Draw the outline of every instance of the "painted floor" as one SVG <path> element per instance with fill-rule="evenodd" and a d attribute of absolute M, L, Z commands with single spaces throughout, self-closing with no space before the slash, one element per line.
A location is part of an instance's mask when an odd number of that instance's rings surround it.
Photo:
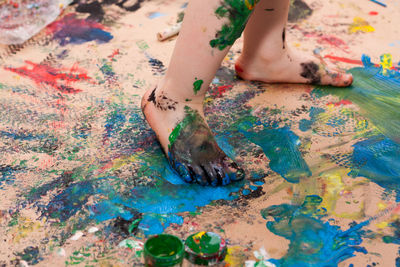
<path fill-rule="evenodd" d="M 102 1 L 75 1 L 57 20 L 23 45 L 0 46 L 0 266 L 141 266 L 142 243 L 148 235 L 165 232 L 184 237 L 199 231 L 213 231 L 223 236 L 228 242 L 227 266 L 253 266 L 400 266 L 400 178 L 400 76 L 399 1 L 386 0 L 387 8 L 368 0 L 320 0 L 294 1 L 287 32 L 288 44 L 296 49 L 317 54 L 325 60 L 351 72 L 355 78 L 353 86 L 345 89 L 291 84 L 270 85 L 239 80 L 232 69 L 243 42 L 239 39 L 223 62 L 206 96 L 206 117 L 220 145 L 246 172 L 246 181 L 216 188 L 185 184 L 169 167 L 153 133 L 145 121 L 139 107 L 141 95 L 164 73 L 176 39 L 158 42 L 155 34 L 174 24 L 185 7 L 185 0 L 124 0 Z"/>

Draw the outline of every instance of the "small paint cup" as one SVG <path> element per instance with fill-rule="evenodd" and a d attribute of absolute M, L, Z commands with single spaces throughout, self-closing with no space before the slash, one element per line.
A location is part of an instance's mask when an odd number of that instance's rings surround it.
<path fill-rule="evenodd" d="M 144 252 L 145 266 L 152 267 L 161 267 L 178 266 L 182 266 L 184 255 L 184 247 L 183 243 L 180 238 L 172 235 L 164 234 L 160 234 L 149 238 L 144 245 Z"/>
<path fill-rule="evenodd" d="M 211 232 L 199 232 L 188 237 L 185 242 L 185 257 L 191 264 L 189 265 L 194 266 L 198 265 L 203 266 L 214 266 L 218 265 L 223 262 L 227 253 L 227 248 L 225 240 L 215 233 Z"/>

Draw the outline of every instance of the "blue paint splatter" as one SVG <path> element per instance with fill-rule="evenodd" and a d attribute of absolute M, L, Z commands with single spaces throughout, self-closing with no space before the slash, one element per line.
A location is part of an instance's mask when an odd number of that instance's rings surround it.
<path fill-rule="evenodd" d="M 148 18 L 151 19 L 160 18 L 158 17 L 166 16 L 166 14 L 158 12 L 152 12 L 148 14 Z"/>
<path fill-rule="evenodd" d="M 304 178 L 309 176 L 312 174 L 307 164 L 302 157 L 300 150 L 299 151 L 300 142 L 299 138 L 287 127 L 279 128 L 271 128 L 265 127 L 262 131 L 255 132 L 240 130 L 241 132 L 248 140 L 261 147 L 263 151 L 270 161 L 269 165 L 271 169 L 281 175 L 283 178 L 292 183 L 298 183 L 300 178 Z"/>
<path fill-rule="evenodd" d="M 60 43 L 62 45 L 70 44 L 71 43 L 76 44 L 80 44 L 91 41 L 95 41 L 98 43 L 104 43 L 110 41 L 113 37 L 109 32 L 105 31 L 103 25 L 94 21 L 76 18 L 76 14 L 69 14 L 57 21 L 49 25 L 47 29 L 53 32 L 54 36 Z"/>
<path fill-rule="evenodd" d="M 354 177 L 361 176 L 368 178 L 379 185 L 387 189 L 399 191 L 400 185 L 400 146 L 388 138 L 382 135 L 378 135 L 362 141 L 358 142 L 353 145 L 354 148 L 351 160 L 353 166 L 350 175 Z M 398 194 L 397 200 L 400 201 L 400 194 Z"/>
<path fill-rule="evenodd" d="M 302 205 L 296 205 L 284 204 L 271 206 L 261 211 L 262 216 L 266 219 L 273 218 L 273 221 L 267 222 L 267 228 L 273 233 L 289 240 L 290 242 L 288 250 L 285 256 L 280 259 L 274 259 L 268 260 L 278 266 L 297 267 L 316 266 L 332 267 L 336 266 L 341 262 L 356 255 L 355 252 L 367 253 L 366 248 L 358 246 L 362 243 L 362 237 L 365 232 L 362 228 L 370 223 L 366 221 L 359 224 L 353 225 L 346 231 L 342 231 L 340 227 L 322 221 L 321 218 L 325 216 L 325 210 L 318 207 L 322 200 L 319 196 L 312 195 L 307 197 Z"/>
<path fill-rule="evenodd" d="M 139 227 L 146 235 L 158 234 L 161 233 L 172 223 L 182 224 L 184 219 L 176 214 L 182 212 L 192 212 L 196 211 L 198 207 L 206 206 L 215 200 L 225 199 L 226 200 L 232 200 L 237 197 L 231 193 L 239 191 L 245 182 L 237 182 L 227 186 L 215 187 L 202 186 L 195 184 L 187 184 L 171 169 L 165 157 L 152 157 L 150 166 L 147 161 L 143 163 L 155 170 L 154 174 L 157 181 L 157 186 L 139 186 L 132 189 L 129 194 L 122 196 L 114 191 L 101 191 L 102 195 L 109 195 L 110 199 L 104 202 L 100 202 L 95 205 L 94 210 L 102 210 L 107 209 L 107 213 L 99 212 L 93 212 L 94 218 L 99 221 L 115 218 L 123 214 L 128 221 L 131 215 L 126 214 L 121 211 L 121 206 L 133 209 L 143 214 Z"/>
<path fill-rule="evenodd" d="M 300 120 L 299 123 L 299 129 L 304 132 L 311 129 L 312 126 L 315 122 L 319 114 L 324 113 L 325 111 L 324 109 L 317 107 L 312 107 L 311 106 L 309 115 L 310 119 L 309 120 L 305 119 Z"/>
<path fill-rule="evenodd" d="M 112 136 L 116 134 L 121 131 L 126 121 L 126 117 L 123 112 L 120 108 L 116 108 L 112 113 L 108 114 L 108 115 L 105 126 L 106 132 L 105 136 L 108 137 Z"/>
<path fill-rule="evenodd" d="M 4 189 L 4 185 L 13 185 L 16 179 L 15 174 L 16 174 L 23 171 L 23 169 L 22 168 L 18 166 L 0 165 L 0 189 Z"/>

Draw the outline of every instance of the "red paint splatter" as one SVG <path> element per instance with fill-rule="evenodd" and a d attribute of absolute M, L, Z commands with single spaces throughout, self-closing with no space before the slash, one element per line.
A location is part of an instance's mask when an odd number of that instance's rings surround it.
<path fill-rule="evenodd" d="M 118 56 L 120 52 L 119 49 L 115 49 L 112 54 L 107 57 L 110 58 L 112 61 L 117 54 Z"/>
<path fill-rule="evenodd" d="M 241 73 L 243 73 L 243 69 L 237 64 L 235 64 L 235 68 L 236 72 Z"/>
<path fill-rule="evenodd" d="M 292 29 L 296 29 L 300 31 L 305 37 L 310 37 L 317 38 L 317 42 L 321 44 L 327 44 L 342 50 L 343 51 L 347 53 L 349 53 L 348 51 L 349 47 L 348 47 L 346 42 L 332 35 L 323 35 L 322 33 L 314 31 L 309 31 L 302 29 L 300 26 L 296 25 L 292 27 Z"/>
<path fill-rule="evenodd" d="M 362 61 L 360 60 L 355 60 L 343 57 L 338 57 L 331 55 L 327 55 L 325 56 L 324 57 L 324 58 L 328 58 L 333 60 L 342 62 L 352 64 L 359 65 L 363 65 Z"/>
<path fill-rule="evenodd" d="M 374 11 L 372 11 L 368 13 L 370 14 L 368 15 L 374 16 L 378 15 L 378 12 Z"/>
<path fill-rule="evenodd" d="M 27 77 L 33 80 L 37 85 L 44 84 L 49 85 L 62 93 L 67 94 L 81 92 L 82 90 L 71 87 L 71 83 L 74 83 L 80 81 L 87 81 L 92 79 L 83 71 L 79 69 L 76 63 L 70 69 L 64 68 L 58 69 L 47 65 L 39 64 L 34 63 L 30 61 L 24 61 L 27 65 L 19 68 L 15 68 L 5 67 L 5 69 L 16 73 L 22 76 Z"/>
<path fill-rule="evenodd" d="M 233 87 L 233 85 L 223 85 L 221 86 L 214 86 L 211 92 L 209 93 L 213 96 L 216 97 L 222 97 L 224 93 L 232 89 Z"/>
<path fill-rule="evenodd" d="M 328 103 L 327 105 L 329 105 L 333 104 L 334 106 L 349 105 L 353 103 L 349 100 L 344 99 L 342 100 L 341 100 L 337 102 L 333 103 L 333 102 Z"/>
<path fill-rule="evenodd" d="M 322 35 L 321 37 L 320 35 L 317 41 L 317 42 L 321 44 L 328 44 L 332 46 L 340 49 L 346 52 L 347 52 L 348 47 L 345 41 L 342 40 L 334 36 L 330 35 Z"/>

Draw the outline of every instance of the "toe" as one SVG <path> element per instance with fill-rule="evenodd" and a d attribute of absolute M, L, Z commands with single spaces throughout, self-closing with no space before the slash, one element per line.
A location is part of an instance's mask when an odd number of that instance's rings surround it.
<path fill-rule="evenodd" d="M 206 171 L 203 167 L 203 166 L 194 165 L 192 166 L 195 173 L 195 181 L 199 184 L 204 186 L 208 184 L 209 184 L 207 177 L 207 175 Z"/>
<path fill-rule="evenodd" d="M 208 181 L 209 184 L 213 186 L 217 186 L 219 183 L 219 181 L 218 176 L 216 171 L 213 167 L 212 164 L 208 163 L 209 164 L 204 164 L 204 169 L 206 173 L 206 177 Z"/>
<path fill-rule="evenodd" d="M 230 183 L 230 179 L 224 168 L 224 167 L 219 164 L 212 164 L 212 166 L 217 174 L 218 184 L 225 185 Z"/>
<path fill-rule="evenodd" d="M 185 164 L 175 161 L 170 161 L 170 164 L 173 168 L 182 178 L 185 182 L 190 183 L 194 182 L 194 180 L 189 169 Z"/>
<path fill-rule="evenodd" d="M 238 181 L 244 179 L 245 174 L 243 169 L 240 168 L 234 161 L 227 157 L 223 160 L 223 164 L 226 175 L 227 176 L 223 179 L 222 184 L 226 184 L 232 181 Z"/>
<path fill-rule="evenodd" d="M 349 86 L 351 85 L 353 81 L 353 77 L 352 74 L 342 73 L 339 72 L 333 77 L 330 83 L 330 85 L 340 87 L 344 87 Z"/>

